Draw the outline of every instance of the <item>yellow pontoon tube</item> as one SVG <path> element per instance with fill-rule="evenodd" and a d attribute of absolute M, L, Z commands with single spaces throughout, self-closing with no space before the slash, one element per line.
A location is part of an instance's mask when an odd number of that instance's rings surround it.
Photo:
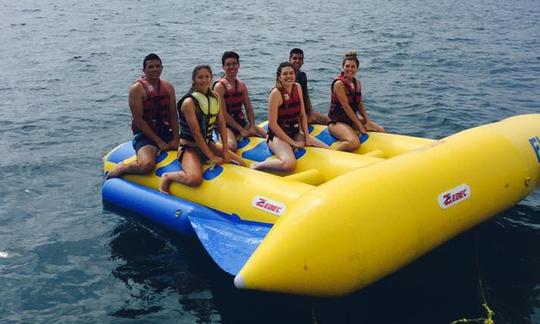
<path fill-rule="evenodd" d="M 449 239 L 512 206 L 534 191 L 540 185 L 540 114 L 518 116 L 496 123 L 467 130 L 402 155 L 349 172 L 304 193 L 279 219 L 235 278 L 235 285 L 240 288 L 320 296 L 337 296 L 353 292 L 395 271 Z"/>

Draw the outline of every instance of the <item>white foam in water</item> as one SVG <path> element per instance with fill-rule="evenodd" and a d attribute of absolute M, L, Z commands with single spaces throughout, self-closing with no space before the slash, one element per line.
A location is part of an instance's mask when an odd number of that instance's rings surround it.
<path fill-rule="evenodd" d="M 4 251 L 0 251 L 0 258 L 7 258 L 9 257 L 8 253 Z"/>

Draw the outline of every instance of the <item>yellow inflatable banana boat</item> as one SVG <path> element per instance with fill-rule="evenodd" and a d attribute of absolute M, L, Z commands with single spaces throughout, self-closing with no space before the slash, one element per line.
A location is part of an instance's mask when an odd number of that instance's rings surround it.
<path fill-rule="evenodd" d="M 392 134 L 370 133 L 368 138 L 360 138 L 363 143 L 355 154 L 315 148 L 300 149 L 295 152 L 298 162 L 294 172 L 287 174 L 272 174 L 233 165 L 205 166 L 203 184 L 196 189 L 173 183 L 170 188 L 172 196 L 156 192 L 161 174 L 181 169 L 174 152 L 160 154 L 155 172 L 148 175 L 106 180 L 103 187 L 103 199 L 108 203 L 137 212 L 179 232 L 196 235 L 211 256 L 221 268 L 235 276 L 235 285 L 240 288 L 320 296 L 339 296 L 360 289 L 398 269 L 456 235 L 510 207 L 535 190 L 540 185 L 540 113 L 513 117 L 503 121 L 467 130 L 438 141 Z M 238 153 L 249 162 L 273 158 L 263 139 L 251 138 L 240 141 Z M 123 143 L 104 157 L 104 171 L 108 172 L 117 164 L 135 158 L 131 143 Z M 336 141 L 325 127 L 310 128 L 311 133 L 333 147 Z"/>

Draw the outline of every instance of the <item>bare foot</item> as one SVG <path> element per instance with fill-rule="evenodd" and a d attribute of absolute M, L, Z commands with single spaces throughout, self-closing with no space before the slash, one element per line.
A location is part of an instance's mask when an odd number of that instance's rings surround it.
<path fill-rule="evenodd" d="M 161 177 L 161 181 L 159 187 L 159 191 L 166 194 L 170 194 L 169 190 L 169 186 L 171 182 L 171 178 L 170 180 L 169 177 L 167 173 L 164 173 Z"/>
<path fill-rule="evenodd" d="M 105 179 L 107 180 L 112 178 L 119 177 L 122 173 L 123 165 L 121 164 L 119 164 L 115 166 L 115 168 L 111 171 L 106 173 L 105 175 Z"/>
<path fill-rule="evenodd" d="M 250 167 L 251 169 L 258 170 L 260 169 L 260 164 L 262 163 L 256 162 L 255 162 L 251 164 Z"/>

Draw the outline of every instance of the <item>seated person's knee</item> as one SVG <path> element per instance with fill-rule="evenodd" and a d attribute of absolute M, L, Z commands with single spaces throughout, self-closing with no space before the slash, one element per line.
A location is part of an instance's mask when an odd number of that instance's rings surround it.
<path fill-rule="evenodd" d="M 151 172 L 154 168 L 155 166 L 155 162 L 153 161 L 147 160 L 143 160 L 139 162 L 139 166 L 142 173 L 147 173 Z"/>
<path fill-rule="evenodd" d="M 186 185 L 193 187 L 197 187 L 201 185 L 202 183 L 202 175 L 186 175 Z"/>
<path fill-rule="evenodd" d="M 284 171 L 289 172 L 294 171 L 296 164 L 296 160 L 285 160 L 287 161 L 283 161 L 283 167 Z"/>

